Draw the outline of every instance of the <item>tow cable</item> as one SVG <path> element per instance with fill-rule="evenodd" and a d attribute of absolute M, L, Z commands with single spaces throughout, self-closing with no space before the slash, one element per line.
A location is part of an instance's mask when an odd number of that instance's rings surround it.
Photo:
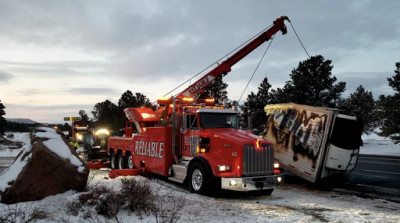
<path fill-rule="evenodd" d="M 264 58 L 265 55 L 269 48 L 272 43 L 273 39 L 275 35 L 271 38 L 271 40 L 267 48 L 261 58 L 254 71 L 249 80 L 240 97 L 238 101 L 239 103 L 243 95 L 254 76 L 259 67 L 259 66 Z M 289 22 L 295 34 L 301 45 L 308 57 L 309 59 L 310 57 L 310 56 L 305 47 L 303 43 L 297 33 L 291 21 L 289 19 Z"/>

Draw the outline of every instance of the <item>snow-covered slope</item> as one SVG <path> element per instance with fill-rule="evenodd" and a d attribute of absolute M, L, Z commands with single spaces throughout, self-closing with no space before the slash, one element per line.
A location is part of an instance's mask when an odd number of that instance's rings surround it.
<path fill-rule="evenodd" d="M 363 135 L 363 141 L 364 145 L 360 147 L 360 154 L 371 155 L 383 155 L 396 156 L 400 156 L 400 143 L 396 144 L 391 140 L 387 138 L 381 137 L 375 134 L 370 134 L 372 135 Z"/>
<path fill-rule="evenodd" d="M 10 122 L 12 122 L 24 124 L 36 124 L 37 122 L 30 119 L 22 118 L 7 118 L 6 120 Z"/>

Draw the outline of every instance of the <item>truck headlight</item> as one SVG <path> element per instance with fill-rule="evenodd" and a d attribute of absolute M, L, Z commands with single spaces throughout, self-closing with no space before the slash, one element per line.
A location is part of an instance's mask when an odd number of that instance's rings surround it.
<path fill-rule="evenodd" d="M 228 165 L 218 165 L 218 170 L 221 171 L 227 171 L 231 170 L 231 167 Z"/>
<path fill-rule="evenodd" d="M 274 168 L 277 169 L 279 168 L 279 163 L 274 163 Z"/>

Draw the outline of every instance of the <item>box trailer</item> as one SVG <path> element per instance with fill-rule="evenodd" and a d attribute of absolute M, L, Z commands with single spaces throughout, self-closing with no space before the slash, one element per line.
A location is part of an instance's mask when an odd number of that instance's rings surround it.
<path fill-rule="evenodd" d="M 281 168 L 310 182 L 316 183 L 323 179 L 333 175 L 342 174 L 355 168 L 360 147 L 362 130 L 362 122 L 355 117 L 347 114 L 343 110 L 329 108 L 317 107 L 288 103 L 290 104 L 280 104 L 268 105 L 264 108 L 268 119 L 263 138 L 273 143 L 275 150 L 275 158 L 279 163 Z"/>

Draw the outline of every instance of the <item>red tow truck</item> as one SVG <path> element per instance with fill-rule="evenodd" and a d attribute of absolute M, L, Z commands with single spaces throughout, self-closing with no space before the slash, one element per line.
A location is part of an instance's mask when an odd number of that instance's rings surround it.
<path fill-rule="evenodd" d="M 274 163 L 274 149 L 271 143 L 258 137 L 250 132 L 239 129 L 238 112 L 226 104 L 217 106 L 213 99 L 199 99 L 199 95 L 204 92 L 213 80 L 231 71 L 231 67 L 279 31 L 286 35 L 285 20 L 290 20 L 285 15 L 274 21 L 273 26 L 259 35 L 235 53 L 182 92 L 173 97 L 158 99 L 158 109 L 154 110 L 148 107 L 134 108 L 128 108 L 124 110 L 129 121 L 125 129 L 125 135 L 121 137 L 115 136 L 110 137 L 108 143 L 108 152 L 112 169 L 141 169 L 146 172 L 159 175 L 176 182 L 187 183 L 191 192 L 202 194 L 207 194 L 218 188 L 237 191 L 248 191 L 261 190 L 269 195 L 283 180 L 283 176 Z"/>

